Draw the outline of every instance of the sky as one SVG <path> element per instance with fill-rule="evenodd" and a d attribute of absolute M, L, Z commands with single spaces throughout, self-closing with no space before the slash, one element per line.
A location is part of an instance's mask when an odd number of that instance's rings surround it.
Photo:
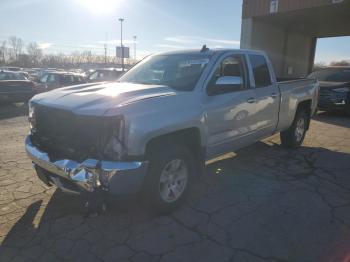
<path fill-rule="evenodd" d="M 210 47 L 239 48 L 241 24 L 241 12 L 242 4 L 241 0 L 203 0 L 199 1 L 188 0 L 51 0 L 0 0 L 0 41 L 14 35 L 23 39 L 26 43 L 36 41 L 43 50 L 48 53 L 69 53 L 75 50 L 79 51 L 90 50 L 94 53 L 104 54 L 104 43 L 108 45 L 108 54 L 113 56 L 116 45 L 120 43 L 120 23 L 117 18 L 123 18 L 124 45 L 131 47 L 131 53 L 133 57 L 133 36 L 137 35 L 137 57 L 140 58 L 150 53 L 185 48 L 200 48 L 204 43 Z M 316 58 L 316 62 L 329 62 L 335 60 L 350 59 L 350 36 L 340 39 L 321 39 L 318 43 Z M 333 48 L 335 43 L 338 48 Z"/>

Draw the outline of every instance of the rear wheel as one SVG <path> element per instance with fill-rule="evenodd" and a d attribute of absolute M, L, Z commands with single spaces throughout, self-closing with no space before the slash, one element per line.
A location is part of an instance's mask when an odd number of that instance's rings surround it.
<path fill-rule="evenodd" d="M 185 146 L 173 145 L 164 145 L 162 146 L 158 146 L 151 151 L 150 156 L 150 167 L 144 185 L 143 199 L 145 203 L 158 213 L 167 213 L 172 211 L 182 204 L 186 197 L 193 181 L 195 167 L 193 158 L 189 150 Z"/>
<path fill-rule="evenodd" d="M 306 134 L 308 125 L 310 120 L 310 116 L 309 115 L 305 110 L 302 109 L 297 111 L 295 118 L 291 127 L 287 130 L 280 133 L 281 143 L 284 146 L 288 148 L 296 148 L 300 146 L 303 142 Z"/>

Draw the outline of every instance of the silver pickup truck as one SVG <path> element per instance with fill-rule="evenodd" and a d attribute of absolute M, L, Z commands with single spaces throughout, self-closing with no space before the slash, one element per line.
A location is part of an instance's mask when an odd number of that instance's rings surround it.
<path fill-rule="evenodd" d="M 286 80 L 278 82 L 269 59 L 263 52 L 244 50 L 211 50 L 204 48 L 200 50 L 194 50 L 156 54 L 146 58 L 125 74 L 116 82 L 89 84 L 67 87 L 36 95 L 29 103 L 29 118 L 31 130 L 25 141 L 26 150 L 33 163 L 39 178 L 49 185 L 55 185 L 67 192 L 93 194 L 98 191 L 113 195 L 140 193 L 149 205 L 159 211 L 167 212 L 177 207 L 185 198 L 197 176 L 202 172 L 206 161 L 228 152 L 233 151 L 280 132 L 282 145 L 293 148 L 300 146 L 309 127 L 310 118 L 316 110 L 319 87 L 317 81 L 310 79 Z"/>

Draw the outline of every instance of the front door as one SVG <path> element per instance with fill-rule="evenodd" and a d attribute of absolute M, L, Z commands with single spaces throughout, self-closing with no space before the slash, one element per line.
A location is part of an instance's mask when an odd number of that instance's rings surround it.
<path fill-rule="evenodd" d="M 207 159 L 228 152 L 244 145 L 254 131 L 254 123 L 255 105 L 256 99 L 254 90 L 250 88 L 246 63 L 245 56 L 241 55 L 231 55 L 224 58 L 220 61 L 215 69 L 207 87 L 207 95 L 204 103 L 207 114 L 208 138 Z M 219 79 L 231 79 L 236 79 L 241 78 L 242 84 L 238 86 L 236 85 L 232 86 L 220 85 Z"/>

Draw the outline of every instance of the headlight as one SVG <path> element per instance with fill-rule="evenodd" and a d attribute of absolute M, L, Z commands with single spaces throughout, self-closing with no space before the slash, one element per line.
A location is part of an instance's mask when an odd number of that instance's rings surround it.
<path fill-rule="evenodd" d="M 343 87 L 345 88 L 339 88 L 333 89 L 334 92 L 343 93 L 349 92 L 350 89 L 347 87 Z"/>
<path fill-rule="evenodd" d="M 112 129 L 107 138 L 106 143 L 103 150 L 103 153 L 108 159 L 118 161 L 116 160 L 121 160 L 121 159 L 124 155 L 126 150 L 125 143 L 125 122 L 124 118 L 120 118 L 112 125 Z"/>
<path fill-rule="evenodd" d="M 34 105 L 30 102 L 28 103 L 29 107 L 29 114 L 28 119 L 30 127 L 31 134 L 32 133 L 36 132 L 36 118 L 35 109 Z"/>

